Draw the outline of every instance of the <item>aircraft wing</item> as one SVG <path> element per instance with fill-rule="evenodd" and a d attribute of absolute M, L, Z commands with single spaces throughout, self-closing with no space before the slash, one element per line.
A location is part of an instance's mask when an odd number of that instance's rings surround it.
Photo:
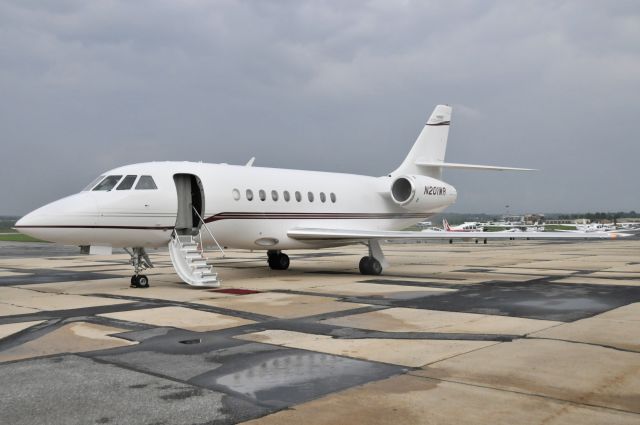
<path fill-rule="evenodd" d="M 378 231 L 319 228 L 295 228 L 288 231 L 288 237 L 299 240 L 345 240 L 353 241 L 377 239 L 388 240 L 433 240 L 462 239 L 485 239 L 490 240 L 513 239 L 536 239 L 559 240 L 584 239 L 615 239 L 632 235 L 620 233 L 592 232 L 588 233 L 552 232 L 462 232 L 440 231 Z"/>

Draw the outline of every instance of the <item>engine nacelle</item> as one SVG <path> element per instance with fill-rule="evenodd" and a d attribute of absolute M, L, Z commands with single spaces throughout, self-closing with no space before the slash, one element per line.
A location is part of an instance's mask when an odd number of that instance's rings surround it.
<path fill-rule="evenodd" d="M 391 183 L 390 193 L 392 200 L 397 204 L 409 210 L 416 211 L 424 211 L 435 208 L 445 207 L 456 201 L 457 193 L 453 186 L 431 177 L 423 176 L 407 175 L 398 177 Z"/>

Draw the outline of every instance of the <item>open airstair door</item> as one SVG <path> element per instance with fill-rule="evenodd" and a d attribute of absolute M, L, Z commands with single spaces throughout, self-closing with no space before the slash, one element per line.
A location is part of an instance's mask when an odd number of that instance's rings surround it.
<path fill-rule="evenodd" d="M 172 263 L 177 274 L 184 282 L 192 286 L 218 287 L 220 283 L 213 268 L 208 262 L 203 249 L 203 245 L 199 233 L 202 222 L 200 218 L 204 216 L 204 193 L 202 183 L 197 176 L 190 174 L 175 174 L 174 178 L 177 194 L 177 213 L 174 236 L 169 243 L 169 251 Z"/>
<path fill-rule="evenodd" d="M 202 223 L 198 216 L 204 217 L 204 193 L 201 181 L 197 176 L 190 174 L 175 174 L 174 178 L 177 194 L 177 214 L 175 227 L 176 231 L 179 235 L 196 235 Z"/>

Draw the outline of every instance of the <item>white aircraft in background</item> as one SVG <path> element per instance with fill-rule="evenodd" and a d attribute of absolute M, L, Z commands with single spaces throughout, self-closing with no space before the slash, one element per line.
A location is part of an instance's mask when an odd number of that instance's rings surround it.
<path fill-rule="evenodd" d="M 612 224 L 593 223 L 586 225 L 576 225 L 577 231 L 588 232 L 609 232 L 616 231 L 616 226 Z"/>
<path fill-rule="evenodd" d="M 14 227 L 21 232 L 39 239 L 80 246 L 90 253 L 110 252 L 113 247 L 126 248 L 135 271 L 131 281 L 132 286 L 147 287 L 149 280 L 141 271 L 153 266 L 144 248 L 168 245 L 172 262 L 179 277 L 188 284 L 196 286 L 219 286 L 220 281 L 201 250 L 205 245 L 267 251 L 268 263 L 272 269 L 283 270 L 289 268 L 289 257 L 282 251 L 292 249 L 317 249 L 357 243 L 368 244 L 369 253 L 360 260 L 359 267 L 362 274 L 377 275 L 388 265 L 380 245 L 381 240 L 413 240 L 478 238 L 489 239 L 520 238 L 520 235 L 479 232 L 405 232 L 401 230 L 444 210 L 457 199 L 455 188 L 440 179 L 444 168 L 487 170 L 525 170 L 529 169 L 448 163 L 444 161 L 451 115 L 450 106 L 439 105 L 435 109 L 404 161 L 397 169 L 382 177 L 295 170 L 252 167 L 253 158 L 246 166 L 192 162 L 153 162 L 128 165 L 104 173 L 82 191 L 44 206 L 26 215 Z M 557 232 L 522 233 L 522 238 L 557 239 L 602 238 L 600 234 L 581 234 Z"/>
<path fill-rule="evenodd" d="M 465 222 L 460 225 L 454 226 L 450 226 L 447 220 L 443 218 L 443 230 L 451 232 L 470 232 L 481 231 L 483 230 L 481 226 L 479 226 L 477 222 Z"/>

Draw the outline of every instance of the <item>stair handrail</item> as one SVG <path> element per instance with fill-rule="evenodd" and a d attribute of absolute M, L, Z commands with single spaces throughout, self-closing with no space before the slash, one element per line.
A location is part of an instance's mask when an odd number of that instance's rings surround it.
<path fill-rule="evenodd" d="M 202 227 L 204 227 L 212 238 L 215 243 L 222 254 L 222 257 L 225 258 L 225 253 L 224 251 L 211 231 L 208 227 L 195 207 L 192 206 L 193 211 L 194 211 L 202 224 Z M 202 242 L 202 238 L 200 235 L 201 246 L 202 244 L 202 249 L 204 252 L 204 245 Z M 201 233 L 201 230 L 199 230 L 199 233 Z"/>

